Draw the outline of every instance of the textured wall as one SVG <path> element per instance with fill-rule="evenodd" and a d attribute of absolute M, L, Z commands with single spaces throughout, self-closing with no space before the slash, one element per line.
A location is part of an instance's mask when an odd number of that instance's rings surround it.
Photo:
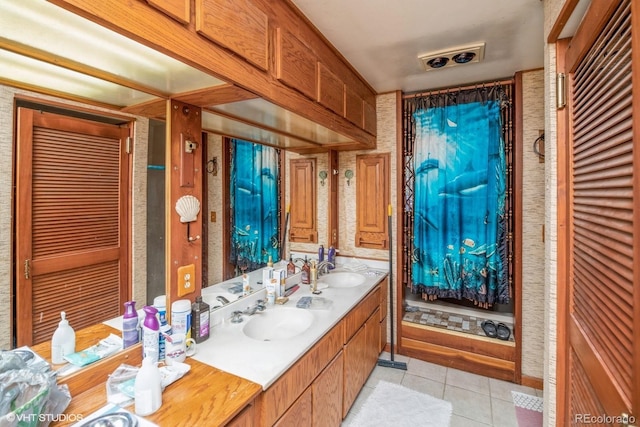
<path fill-rule="evenodd" d="M 545 44 L 544 68 L 545 72 L 545 142 L 546 146 L 545 173 L 545 227 L 546 231 L 545 242 L 545 305 L 546 309 L 544 325 L 545 332 L 544 377 L 544 426 L 556 426 L 557 374 L 556 366 L 557 360 L 557 328 L 558 324 L 557 313 L 557 293 L 558 289 L 557 270 L 557 142 L 556 94 L 556 50 L 554 44 Z M 562 7 L 566 0 L 544 0 L 544 32 L 545 38 L 555 22 Z"/>
<path fill-rule="evenodd" d="M 545 261 L 543 235 L 543 228 L 545 221 L 545 163 L 540 163 L 538 157 L 533 150 L 533 142 L 538 138 L 540 130 L 544 130 L 544 71 L 527 71 L 522 75 L 523 91 L 522 97 L 523 113 L 523 138 L 522 159 L 523 177 L 522 200 L 523 211 L 522 228 L 522 375 L 542 379 L 544 374 L 542 361 L 544 356 L 544 328 L 545 298 L 544 287 L 545 283 L 544 268 Z"/>
<path fill-rule="evenodd" d="M 224 163 L 222 141 L 222 136 L 210 134 L 208 137 L 208 147 L 207 145 L 208 161 L 217 156 L 218 172 L 215 177 L 210 173 L 206 174 L 208 181 L 208 208 L 210 212 L 216 212 L 216 223 L 210 222 L 210 214 L 205 209 L 203 213 L 203 220 L 208 222 L 208 270 L 207 285 L 218 283 L 223 281 L 222 267 L 223 265 L 222 253 L 224 240 L 222 234 L 223 215 L 222 196 L 222 179 L 224 175 Z"/>
<path fill-rule="evenodd" d="M 10 87 L 0 85 L 0 150 L 3 154 L 0 158 L 0 349 L 10 348 L 12 344 L 11 320 L 13 292 L 11 262 L 13 255 L 11 236 L 12 218 L 11 214 L 12 200 L 12 181 L 14 173 L 13 157 L 14 125 L 14 99 L 17 94 L 40 99 L 44 102 L 49 101 L 90 109 L 96 112 L 110 112 L 104 109 L 66 101 Z M 134 126 L 133 175 L 132 202 L 133 209 L 132 228 L 132 275 L 133 297 L 139 301 L 146 301 L 146 173 L 147 151 L 148 119 L 137 117 Z"/>

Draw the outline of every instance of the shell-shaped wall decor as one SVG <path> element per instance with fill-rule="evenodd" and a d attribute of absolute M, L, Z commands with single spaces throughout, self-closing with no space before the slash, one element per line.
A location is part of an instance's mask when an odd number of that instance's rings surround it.
<path fill-rule="evenodd" d="M 186 195 L 179 198 L 176 203 L 175 208 L 176 212 L 180 215 L 180 222 L 185 223 L 196 221 L 198 214 L 200 210 L 200 203 L 198 199 L 194 196 L 190 195 Z"/>

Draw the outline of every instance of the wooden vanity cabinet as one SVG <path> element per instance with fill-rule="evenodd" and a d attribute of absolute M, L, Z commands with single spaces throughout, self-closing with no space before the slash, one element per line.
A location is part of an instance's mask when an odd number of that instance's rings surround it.
<path fill-rule="evenodd" d="M 346 416 L 371 372 L 376 365 L 379 353 L 381 332 L 380 323 L 380 301 L 381 289 L 378 285 L 373 291 L 358 304 L 343 320 L 344 330 L 344 369 L 343 392 L 343 418 Z"/>
<path fill-rule="evenodd" d="M 381 285 L 378 285 L 310 350 L 273 384 L 255 400 L 255 426 L 328 427 L 338 426 L 345 417 L 377 362 L 381 346 L 381 322 L 382 316 L 381 303 L 387 299 L 382 297 Z"/>

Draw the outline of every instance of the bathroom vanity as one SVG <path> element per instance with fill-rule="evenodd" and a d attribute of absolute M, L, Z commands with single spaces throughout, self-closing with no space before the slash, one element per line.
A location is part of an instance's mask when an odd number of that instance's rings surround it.
<path fill-rule="evenodd" d="M 318 279 L 323 294 L 312 295 L 308 286 L 301 285 L 285 305 L 274 305 L 252 315 L 243 314 L 241 323 L 231 323 L 232 312 L 246 309 L 264 296 L 264 289 L 212 310 L 212 327 L 210 339 L 198 345 L 196 355 L 186 361 L 192 368 L 184 377 L 167 387 L 163 394 L 163 404 L 159 411 L 145 418 L 161 426 L 219 426 L 325 425 L 338 427 L 348 412 L 369 375 L 386 343 L 386 272 L 371 269 L 364 272 L 333 272 Z M 106 404 L 106 378 L 121 362 L 139 367 L 141 360 L 141 349 L 138 344 L 59 381 L 69 384 L 73 398 L 65 413 L 88 415 Z M 102 323 L 77 334 L 77 349 L 86 348 L 110 333 L 120 332 Z M 297 308 L 296 304 L 304 297 L 319 298 L 310 309 Z M 48 345 L 40 345 L 33 348 L 45 357 L 49 356 Z M 203 289 L 203 297 L 216 292 L 215 286 Z M 133 412 L 133 405 L 127 409 Z"/>

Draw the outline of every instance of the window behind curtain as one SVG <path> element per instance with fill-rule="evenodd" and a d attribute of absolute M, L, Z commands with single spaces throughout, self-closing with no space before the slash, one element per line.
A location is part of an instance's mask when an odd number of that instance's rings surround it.
<path fill-rule="evenodd" d="M 279 261 L 280 231 L 280 178 L 279 151 L 274 148 L 235 139 L 231 139 L 230 201 L 231 211 L 231 241 L 230 262 L 235 265 L 237 275 L 244 269 L 250 271 L 265 265 L 271 256 L 273 262 Z"/>

